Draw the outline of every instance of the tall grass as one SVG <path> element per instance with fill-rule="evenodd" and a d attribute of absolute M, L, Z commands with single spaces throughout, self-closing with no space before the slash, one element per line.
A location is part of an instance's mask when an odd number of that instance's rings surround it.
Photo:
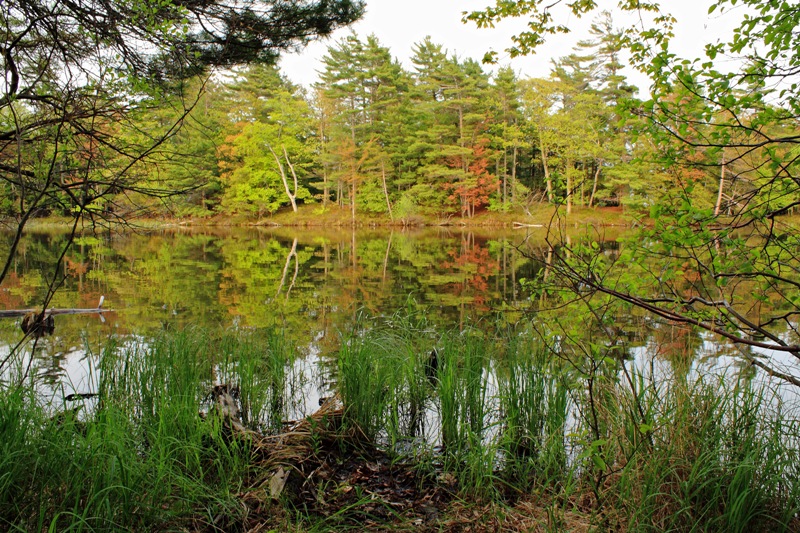
<path fill-rule="evenodd" d="M 234 521 L 244 512 L 235 499 L 250 466 L 247 440 L 229 439 L 218 416 L 201 417 L 199 412 L 218 370 L 221 350 L 238 361 L 237 370 L 254 368 L 269 354 L 269 345 L 248 337 L 213 339 L 195 329 L 177 333 L 171 333 L 150 342 L 110 343 L 101 355 L 98 403 L 74 414 L 68 403 L 60 414 L 53 417 L 51 407 L 41 404 L 31 389 L 12 388 L 0 396 L 0 529 L 15 531 L 150 531 L 155 528 L 196 529 L 208 526 L 220 515 Z M 247 374 L 235 377 L 244 397 L 249 398 L 252 406 L 265 403 L 263 388 L 252 387 Z"/>
<path fill-rule="evenodd" d="M 338 355 L 338 390 L 345 405 L 345 423 L 358 427 L 370 440 L 380 439 L 394 445 L 400 440 L 416 437 L 424 432 L 426 406 L 432 393 L 431 376 L 426 370 L 434 340 L 432 333 L 425 322 L 417 316 L 413 310 L 406 309 L 386 319 L 372 320 L 362 316 L 348 335 L 344 337 Z"/>
<path fill-rule="evenodd" d="M 494 475 L 498 450 L 497 443 L 487 435 L 496 423 L 491 416 L 495 409 L 496 399 L 491 390 L 492 373 L 489 366 L 494 354 L 495 346 L 487 341 L 481 332 L 469 329 L 462 332 L 454 332 L 444 336 L 440 352 L 436 386 L 442 453 L 444 468 L 456 475 L 462 489 L 476 496 L 484 497 L 492 494 L 496 488 Z"/>
<path fill-rule="evenodd" d="M 796 419 L 787 418 L 774 391 L 745 379 L 723 381 L 718 377 L 701 377 L 689 382 L 677 380 L 662 384 L 657 393 L 650 396 L 647 407 L 653 418 L 652 429 L 648 429 L 652 444 L 637 448 L 628 431 L 619 438 L 635 451 L 619 458 L 619 478 L 610 491 L 611 506 L 626 511 L 628 528 L 633 531 L 690 530 L 700 523 L 703 530 L 740 532 L 755 531 L 796 531 L 800 502 L 798 475 L 800 428 Z M 632 425 L 630 410 L 620 409 L 616 426 Z M 630 395 L 621 402 L 632 407 Z"/>
<path fill-rule="evenodd" d="M 594 368 L 597 374 L 589 375 L 568 360 L 556 359 L 540 340 L 513 332 L 499 336 L 473 330 L 440 333 L 435 340 L 438 344 L 435 380 L 425 380 L 431 337 L 423 342 L 377 323 L 370 327 L 365 324 L 344 342 L 340 357 L 340 386 L 350 422 L 362 426 L 369 437 L 404 437 L 401 413 L 419 412 L 412 404 L 430 402 L 436 407 L 427 423 L 438 425 L 439 447 L 428 466 L 452 474 L 464 494 L 482 497 L 545 491 L 558 501 L 567 502 L 583 491 L 599 526 L 637 531 L 687 530 L 726 531 L 790 530 L 798 525 L 800 429 L 796 420 L 785 417 L 773 392 L 744 378 L 665 376 L 662 381 L 627 366 L 623 360 L 603 356 L 598 364 L 583 362 L 581 368 Z"/>
<path fill-rule="evenodd" d="M 561 482 L 567 474 L 567 462 L 566 429 L 568 414 L 568 392 L 565 381 L 558 371 L 560 366 L 553 362 L 542 344 L 518 337 L 509 339 L 499 382 L 500 407 L 504 428 L 501 440 L 505 456 L 505 469 L 507 479 L 521 490 L 529 489 L 533 482 L 551 484 Z"/>
<path fill-rule="evenodd" d="M 800 521 L 800 426 L 795 413 L 788 415 L 777 393 L 749 379 L 680 373 L 658 377 L 607 356 L 598 364 L 553 358 L 543 341 L 514 331 L 498 334 L 475 330 L 434 332 L 422 317 L 405 312 L 375 321 L 364 318 L 343 338 L 338 358 L 338 389 L 345 406 L 344 423 L 363 439 L 397 455 L 422 436 L 428 440 L 414 456 L 431 479 L 453 480 L 464 497 L 507 499 L 534 493 L 545 496 L 553 515 L 577 508 L 589 515 L 599 529 L 635 531 L 797 531 Z M 293 350 L 278 333 L 209 335 L 192 329 L 144 342 L 110 343 L 100 355 L 99 401 L 73 412 L 72 404 L 45 406 L 30 387 L 7 388 L 0 396 L 0 531 L 63 531 L 236 529 L 245 512 L 237 499 L 252 471 L 248 440 L 232 438 L 209 405 L 208 392 L 215 382 L 237 387 L 242 402 L 244 423 L 262 432 L 277 429 L 285 413 L 287 369 Z"/>
<path fill-rule="evenodd" d="M 222 383 L 229 383 L 237 387 L 242 410 L 242 421 L 247 426 L 267 432 L 275 431 L 281 427 L 282 421 L 286 420 L 288 402 L 286 398 L 287 371 L 293 352 L 282 332 L 268 331 L 265 338 L 252 335 L 244 336 L 224 335 L 219 343 L 220 357 L 217 380 Z"/>
<path fill-rule="evenodd" d="M 394 339 L 390 336 L 383 336 L 376 332 L 368 335 L 354 334 L 342 344 L 338 358 L 339 374 L 338 388 L 345 406 L 345 423 L 360 429 L 368 439 L 373 440 L 387 429 L 387 408 L 395 388 L 396 376 L 393 370 L 397 365 L 396 355 L 390 348 Z"/>

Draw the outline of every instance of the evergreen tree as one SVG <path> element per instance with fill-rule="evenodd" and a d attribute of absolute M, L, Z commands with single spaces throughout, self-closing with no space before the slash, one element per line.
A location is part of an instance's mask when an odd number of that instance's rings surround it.
<path fill-rule="evenodd" d="M 228 116 L 229 102 L 225 87 L 213 79 L 195 78 L 188 87 L 188 95 L 200 95 L 184 119 L 182 127 L 166 141 L 160 175 L 165 187 L 172 183 L 187 192 L 165 199 L 164 204 L 172 214 L 179 216 L 208 216 L 214 212 L 219 203 L 222 187 L 217 159 L 217 150 L 233 125 Z M 177 120 L 187 106 L 183 98 L 173 98 L 143 115 L 138 121 L 141 128 L 149 122 L 158 116 L 159 127 Z M 124 201 L 119 197 L 116 202 Z"/>
<path fill-rule="evenodd" d="M 525 189 L 518 181 L 518 171 L 520 164 L 521 149 L 525 140 L 525 136 L 522 121 L 519 80 L 513 70 L 509 66 L 499 69 L 494 77 L 491 94 L 491 112 L 493 116 L 493 122 L 489 131 L 492 139 L 491 146 L 494 151 L 496 174 L 501 180 L 497 194 L 499 205 L 504 209 L 517 202 L 518 193 L 526 193 Z"/>
<path fill-rule="evenodd" d="M 274 212 L 287 203 L 296 211 L 298 200 L 310 199 L 311 195 L 305 183 L 313 171 L 316 149 L 316 135 L 313 112 L 298 89 L 282 78 L 275 67 L 253 66 L 241 72 L 240 77 L 232 87 L 232 106 L 229 112 L 231 117 L 239 120 L 219 151 L 222 179 L 225 189 L 221 204 L 224 212 L 265 214 Z"/>
<path fill-rule="evenodd" d="M 367 212 L 392 214 L 392 206 L 396 190 L 390 187 L 404 171 L 404 151 L 407 144 L 404 140 L 408 133 L 408 120 L 404 118 L 408 111 L 408 76 L 386 47 L 382 46 L 373 34 L 362 41 L 354 34 L 329 49 L 323 60 L 325 68 L 316 87 L 329 112 L 324 142 L 323 164 L 329 169 L 333 178 L 339 182 L 339 189 L 349 188 L 349 203 L 354 221 L 358 206 Z"/>
<path fill-rule="evenodd" d="M 416 198 L 428 197 L 427 205 L 446 212 L 456 207 L 462 215 L 473 216 L 476 210 L 487 205 L 489 194 L 496 190 L 496 178 L 486 170 L 488 164 L 478 160 L 487 158 L 488 130 L 491 121 L 487 106 L 489 82 L 488 77 L 479 64 L 472 60 L 460 61 L 455 57 L 448 57 L 441 47 L 427 38 L 416 46 L 411 60 L 415 67 L 415 78 L 414 100 L 423 116 L 423 127 L 413 149 L 420 161 L 419 175 L 422 180 L 416 189 Z M 476 173 L 475 168 L 485 169 Z"/>
<path fill-rule="evenodd" d="M 54 209 L 74 215 L 94 223 L 108 218 L 108 199 L 122 194 L 153 199 L 164 199 L 182 190 L 138 173 L 142 170 L 158 171 L 166 141 L 174 135 L 190 110 L 186 109 L 177 120 L 157 132 L 140 130 L 137 121 L 157 97 L 167 99 L 183 81 L 214 67 L 227 68 L 249 62 L 273 63 L 280 52 L 299 46 L 358 19 L 363 9 L 361 2 L 350 0 L 237 2 L 224 0 L 148 1 L 91 1 L 7 0 L 0 10 L 0 68 L 3 73 L 0 88 L 0 114 L 3 118 L 0 133 L 0 178 L 19 200 L 4 207 L 13 207 L 19 231 L 0 271 L 1 282 L 10 269 L 25 224 L 33 214 Z M 114 216 L 125 218 L 135 213 L 114 212 Z"/>

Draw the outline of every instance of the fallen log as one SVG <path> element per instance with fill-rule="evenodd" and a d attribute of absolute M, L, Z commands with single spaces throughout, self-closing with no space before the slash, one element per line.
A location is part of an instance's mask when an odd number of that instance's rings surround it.
<path fill-rule="evenodd" d="M 10 310 L 0 310 L 0 318 L 11 318 L 24 316 L 32 313 L 35 314 L 42 314 L 46 316 L 93 313 L 104 313 L 113 312 L 113 310 L 104 308 L 102 306 L 104 302 L 104 296 L 101 296 L 97 308 L 77 308 L 59 309 L 55 308 L 45 309 L 43 313 L 41 308 Z"/>
<path fill-rule="evenodd" d="M 335 439 L 336 436 L 347 439 L 341 432 L 341 425 L 344 409 L 339 393 L 326 400 L 316 412 L 299 421 L 278 435 L 259 436 L 253 440 L 253 461 L 259 473 L 254 476 L 252 487 L 248 492 L 248 497 L 261 502 L 272 499 L 277 499 L 283 491 L 289 477 L 293 473 L 301 479 L 296 479 L 298 487 L 307 482 L 320 465 L 320 459 L 316 457 L 317 451 L 323 441 Z M 354 441 L 364 436 L 351 428 L 349 438 Z"/>
<path fill-rule="evenodd" d="M 527 227 L 540 228 L 545 226 L 542 224 L 534 224 L 518 222 L 514 221 L 516 222 L 512 222 L 512 226 L 514 229 L 525 228 Z"/>

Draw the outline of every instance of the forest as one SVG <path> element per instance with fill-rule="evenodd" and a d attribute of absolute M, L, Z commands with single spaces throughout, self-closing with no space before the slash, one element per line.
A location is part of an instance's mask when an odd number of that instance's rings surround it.
<path fill-rule="evenodd" d="M 680 147 L 656 145 L 646 133 L 643 104 L 623 74 L 624 32 L 615 28 L 610 13 L 603 12 L 573 53 L 553 61 L 550 77 L 534 80 L 503 66 L 490 71 L 476 59 L 458 57 L 430 38 L 415 44 L 411 70 L 405 69 L 374 34 L 363 38 L 353 34 L 329 46 L 318 81 L 309 89 L 293 85 L 276 66 L 257 64 L 236 67 L 183 81 L 178 92 L 141 101 L 125 125 L 109 116 L 94 125 L 127 146 L 169 130 L 158 149 L 132 164 L 95 140 L 76 139 L 61 163 L 61 172 L 69 176 L 69 164 L 100 175 L 114 173 L 114 165 L 131 166 L 133 191 L 107 187 L 105 178 L 90 178 L 83 194 L 92 199 L 82 208 L 127 219 L 143 210 L 149 215 L 196 218 L 235 215 L 257 219 L 306 204 L 322 211 L 338 205 L 356 222 L 360 215 L 378 216 L 389 222 L 412 224 L 426 218 L 472 217 L 482 212 L 529 212 L 536 205 L 562 205 L 568 215 L 574 206 L 621 206 L 633 213 L 646 213 L 657 197 L 689 186 L 698 204 L 726 211 L 758 187 L 759 171 L 748 166 L 734 147 L 723 150 L 697 150 L 684 165 L 665 165 L 663 154 Z M 69 215 L 76 210 L 76 200 L 62 190 L 37 206 L 36 215 Z M 0 208 L 8 217 L 17 211 L 23 191 L 7 180 Z M 691 104 L 692 95 L 676 86 L 673 97 Z M 165 191 L 158 195 L 137 194 L 137 190 Z"/>

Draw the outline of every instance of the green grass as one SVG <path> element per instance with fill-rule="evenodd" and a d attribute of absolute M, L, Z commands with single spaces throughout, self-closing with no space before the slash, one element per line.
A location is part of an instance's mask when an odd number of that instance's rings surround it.
<path fill-rule="evenodd" d="M 620 360 L 597 381 L 590 396 L 586 374 L 577 374 L 570 362 L 554 358 L 539 340 L 521 332 L 433 331 L 424 316 L 410 308 L 377 320 L 363 317 L 343 337 L 338 356 L 338 387 L 345 406 L 343 435 L 358 435 L 363 444 L 378 444 L 402 462 L 413 460 L 423 479 L 454 480 L 453 488 L 468 502 L 512 502 L 537 495 L 554 530 L 569 528 L 565 518 L 579 513 L 600 530 L 654 531 L 797 531 L 800 508 L 800 429 L 795 415 L 787 415 L 776 393 L 747 378 L 676 374 L 658 380 Z M 286 414 L 287 369 L 294 352 L 278 332 L 212 335 L 189 328 L 146 342 L 109 343 L 100 357 L 99 402 L 76 413 L 42 403 L 29 387 L 7 388 L 0 397 L 0 529 L 14 531 L 124 531 L 234 529 L 246 519 L 240 498 L 254 469 L 248 439 L 233 439 L 213 412 L 201 417 L 212 383 L 229 383 L 239 387 L 245 425 L 261 432 L 277 431 Z M 343 509 L 329 517 L 298 517 L 298 528 L 338 527 L 340 515 L 351 517 L 355 511 Z M 430 352 L 437 347 L 436 372 L 430 372 Z M 415 442 L 412 453 L 399 444 Z"/>
<path fill-rule="evenodd" d="M 690 380 L 675 376 L 658 383 L 634 369 L 616 374 L 599 365 L 592 396 L 588 394 L 588 378 L 561 359 L 554 359 L 538 340 L 512 332 L 499 337 L 475 330 L 438 334 L 438 370 L 427 399 L 435 404 L 441 448 L 422 459 L 427 468 L 452 474 L 463 497 L 481 500 L 525 497 L 527 493 L 546 493 L 556 501 L 569 502 L 584 495 L 591 504 L 586 510 L 600 527 L 623 528 L 634 531 L 730 531 L 789 530 L 797 526 L 800 426 L 774 407 L 780 401 L 768 388 L 755 386 L 751 380 L 699 375 Z M 351 423 L 367 428 L 367 436 L 390 435 L 392 442 L 404 437 L 396 413 L 413 411 L 419 381 L 430 346 L 413 337 L 385 328 L 379 319 L 369 327 L 364 323 L 345 341 L 340 357 L 340 386 Z M 603 362 L 622 369 L 622 363 L 604 357 Z"/>
<path fill-rule="evenodd" d="M 565 381 L 558 371 L 559 367 L 552 362 L 540 344 L 515 337 L 509 340 L 504 363 L 499 370 L 499 398 L 504 427 L 501 442 L 506 458 L 504 467 L 507 479 L 520 490 L 530 490 L 533 482 L 548 484 L 561 482 L 567 475 L 567 456 L 565 432 L 568 414 L 568 392 Z"/>
<path fill-rule="evenodd" d="M 53 416 L 48 406 L 42 405 L 28 388 L 13 388 L 0 396 L 0 529 L 15 531 L 149 531 L 155 528 L 198 528 L 223 515 L 231 523 L 241 518 L 242 508 L 234 496 L 240 491 L 251 465 L 247 441 L 228 438 L 219 418 L 198 414 L 212 383 L 222 376 L 235 380 L 250 406 L 263 406 L 270 400 L 261 378 L 271 384 L 269 354 L 283 360 L 286 353 L 274 354 L 276 338 L 269 334 L 266 342 L 253 336 L 212 339 L 195 329 L 157 338 L 151 343 L 109 344 L 103 353 L 99 384 L 100 399 L 95 409 L 88 408 L 77 416 Z M 251 415 L 262 412 L 260 407 L 251 407 Z"/>
<path fill-rule="evenodd" d="M 713 377 L 701 378 L 688 383 L 676 382 L 666 384 L 648 400 L 653 423 L 650 435 L 653 444 L 636 448 L 629 432 L 619 439 L 630 451 L 618 462 L 621 468 L 618 481 L 609 492 L 610 505 L 624 510 L 631 531 L 690 530 L 700 524 L 705 531 L 790 531 L 797 527 L 796 515 L 800 510 L 798 475 L 798 444 L 800 436 L 797 420 L 786 418 L 779 407 L 780 399 L 768 388 L 743 380 L 731 384 Z M 623 415 L 617 424 L 631 424 L 631 419 Z"/>

